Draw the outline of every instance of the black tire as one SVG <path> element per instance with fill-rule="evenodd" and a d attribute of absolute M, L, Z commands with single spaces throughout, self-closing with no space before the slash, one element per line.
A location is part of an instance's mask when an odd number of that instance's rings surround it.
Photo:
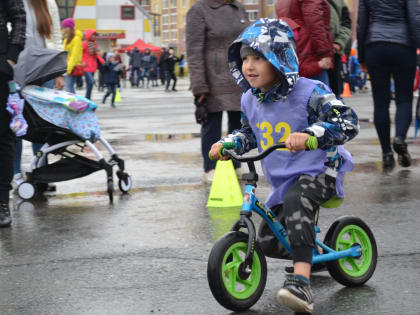
<path fill-rule="evenodd" d="M 346 286 L 351 287 L 361 286 L 371 278 L 376 268 L 377 260 L 377 245 L 373 234 L 367 224 L 363 222 L 360 218 L 352 216 L 345 216 L 338 219 L 332 224 L 327 233 L 324 242 L 326 245 L 335 250 L 346 249 L 359 244 L 362 248 L 362 255 L 358 258 L 347 258 L 326 262 L 326 266 L 331 276 L 338 282 Z"/>
<path fill-rule="evenodd" d="M 264 254 L 259 246 L 255 242 L 254 259 L 251 274 L 244 280 L 240 279 L 238 272 L 240 264 L 239 262 L 244 260 L 248 241 L 248 235 L 241 232 L 230 232 L 216 242 L 210 254 L 208 262 L 207 275 L 210 288 L 215 299 L 224 307 L 233 311 L 245 311 L 254 305 L 260 298 L 265 288 L 267 275 L 267 265 Z M 238 288 L 239 291 L 232 293 L 228 291 L 226 281 L 230 281 L 229 274 L 223 272 L 223 267 L 230 263 L 234 264 L 228 272 L 232 270 L 235 272 L 233 281 L 234 291 Z M 236 248 L 237 256 L 234 258 L 233 250 Z M 238 283 L 242 280 L 248 284 Z M 240 291 L 242 285 L 244 289 Z M 241 254 L 238 258 L 239 251 Z M 236 294 L 237 296 L 231 295 Z"/>

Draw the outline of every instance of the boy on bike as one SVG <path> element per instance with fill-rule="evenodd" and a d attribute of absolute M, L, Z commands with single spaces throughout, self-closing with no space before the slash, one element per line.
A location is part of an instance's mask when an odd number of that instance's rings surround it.
<path fill-rule="evenodd" d="M 214 159 L 228 159 L 220 154 L 223 141 L 236 142 L 236 153 L 243 154 L 257 147 L 261 151 L 278 142 L 285 142 L 288 150 L 277 150 L 261 161 L 265 176 L 271 187 L 271 191 L 266 202 L 269 207 L 281 205 L 293 257 L 294 273 L 287 276 L 282 289 L 278 290 L 277 297 L 280 303 L 298 312 L 313 312 L 313 304 L 310 277 L 313 250 L 315 246 L 314 213 L 319 206 L 334 196 L 343 197 L 343 184 L 344 171 L 350 171 L 353 166 L 351 156 L 341 145 L 358 135 L 358 119 L 353 110 L 340 102 L 327 86 L 320 82 L 298 76 L 298 65 L 293 32 L 283 20 L 260 19 L 244 31 L 234 42 L 229 49 L 229 64 L 232 73 L 238 84 L 244 91 L 241 102 L 242 114 L 242 127 L 213 145 L 209 154 Z M 305 144 L 310 135 L 317 139 L 319 150 L 305 151 Z"/>

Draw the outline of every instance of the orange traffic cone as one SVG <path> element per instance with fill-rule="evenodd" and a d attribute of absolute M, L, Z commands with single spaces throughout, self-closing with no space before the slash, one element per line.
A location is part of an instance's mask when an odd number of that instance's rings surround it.
<path fill-rule="evenodd" d="M 350 92 L 350 87 L 349 83 L 345 83 L 344 86 L 344 90 L 342 94 L 341 95 L 342 98 L 348 98 L 352 97 L 351 90 Z"/>

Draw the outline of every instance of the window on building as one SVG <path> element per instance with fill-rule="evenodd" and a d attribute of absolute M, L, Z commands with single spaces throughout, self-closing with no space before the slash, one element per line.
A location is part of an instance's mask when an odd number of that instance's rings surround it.
<path fill-rule="evenodd" d="M 134 20 L 135 18 L 135 6 L 131 5 L 122 5 L 121 8 L 121 20 Z"/>
<path fill-rule="evenodd" d="M 175 13 L 173 14 L 171 14 L 171 24 L 177 24 L 177 14 Z"/>
<path fill-rule="evenodd" d="M 163 16 L 162 14 L 162 25 L 168 25 L 169 23 L 169 18 L 168 14 L 164 14 Z"/>
<path fill-rule="evenodd" d="M 168 0 L 163 0 L 163 9 L 168 9 Z"/>
<path fill-rule="evenodd" d="M 175 8 L 177 5 L 177 0 L 171 0 L 171 7 Z"/>
<path fill-rule="evenodd" d="M 63 20 L 66 18 L 72 17 L 73 15 L 74 8 L 75 4 L 75 0 L 56 0 L 57 5 L 59 10 L 60 19 Z"/>
<path fill-rule="evenodd" d="M 182 7 L 185 8 L 186 8 L 187 2 L 186 0 L 182 0 Z"/>
<path fill-rule="evenodd" d="M 256 5 L 258 4 L 258 0 L 244 0 L 244 4 L 247 5 Z"/>
<path fill-rule="evenodd" d="M 154 12 L 157 13 L 159 9 L 158 4 L 154 4 Z"/>
<path fill-rule="evenodd" d="M 258 19 L 258 10 L 247 10 L 249 20 L 252 21 L 254 21 Z"/>
<path fill-rule="evenodd" d="M 166 41 L 169 39 L 169 31 L 165 30 L 164 32 L 163 30 L 163 40 Z"/>
<path fill-rule="evenodd" d="M 171 33 L 171 39 L 173 40 L 177 40 L 177 30 L 173 30 L 171 31 L 172 35 Z"/>
<path fill-rule="evenodd" d="M 268 5 L 274 5 L 274 0 L 268 0 Z"/>

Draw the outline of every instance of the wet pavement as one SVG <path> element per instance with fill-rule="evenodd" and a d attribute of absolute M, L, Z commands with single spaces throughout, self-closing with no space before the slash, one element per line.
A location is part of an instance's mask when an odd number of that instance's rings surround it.
<path fill-rule="evenodd" d="M 178 93 L 165 93 L 161 87 L 148 90 L 134 90 L 127 88 L 122 91 L 123 102 L 114 110 L 108 104 L 100 106 L 98 113 L 103 135 L 126 162 L 126 167 L 133 179 L 133 188 L 129 195 L 115 194 L 114 204 L 110 206 L 106 192 L 104 171 L 82 178 L 57 184 L 57 192 L 41 200 L 26 203 L 13 195 L 12 228 L 0 230 L 0 314 L 232 314 L 214 301 L 208 286 L 206 272 L 208 255 L 215 241 L 228 230 L 239 214 L 238 209 L 209 209 L 205 207 L 210 187 L 202 183 L 199 128 L 194 122 L 192 101 L 187 81 L 181 80 Z M 374 276 L 365 286 L 357 288 L 344 288 L 325 272 L 312 276 L 312 282 L 315 298 L 315 314 L 419 314 L 420 252 L 420 201 L 420 141 L 412 139 L 413 129 L 409 131 L 412 156 L 417 159 L 412 167 L 405 169 L 398 167 L 389 174 L 382 174 L 380 150 L 372 122 L 371 94 L 361 94 L 345 101 L 355 108 L 362 122 L 360 135 L 346 146 L 354 155 L 356 169 L 346 179 L 346 201 L 337 209 L 324 209 L 320 216 L 321 240 L 335 218 L 348 214 L 361 217 L 371 228 L 376 238 L 379 253 L 378 264 Z M 284 281 L 284 266 L 290 265 L 287 261 L 268 259 L 268 275 L 266 288 L 259 302 L 249 311 L 242 314 L 293 314 L 275 302 L 275 294 Z M 256 193 L 263 199 L 268 193 L 268 187 L 262 178 Z M 25 144 L 24 166 L 29 163 L 31 149 Z M 94 100 L 100 102 L 102 94 L 95 91 Z"/>

